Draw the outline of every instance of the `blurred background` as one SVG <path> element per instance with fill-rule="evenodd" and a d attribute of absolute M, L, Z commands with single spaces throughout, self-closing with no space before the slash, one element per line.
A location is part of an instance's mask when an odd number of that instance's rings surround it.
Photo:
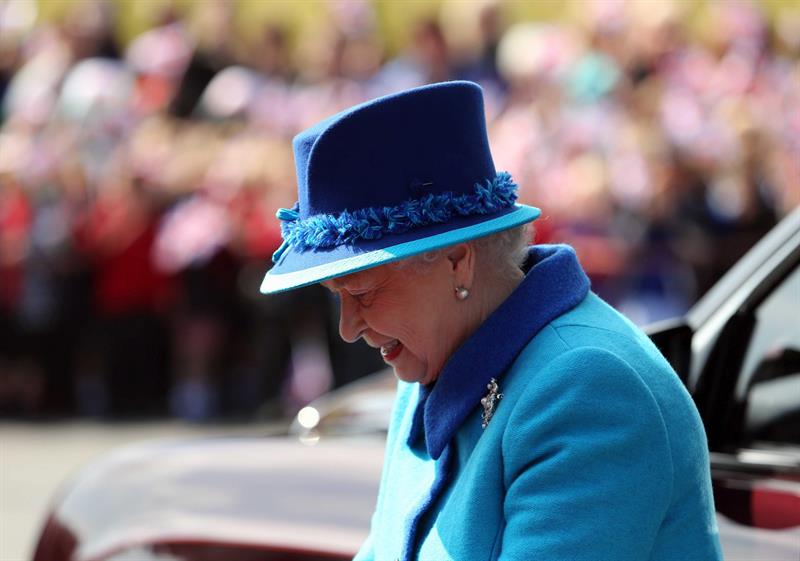
<path fill-rule="evenodd" d="M 305 0 L 301 2 L 240 0 L 168 1 L 0 0 L 0 419 L 176 419 L 192 422 L 284 418 L 323 392 L 382 367 L 378 352 L 338 342 L 336 304 L 318 286 L 267 299 L 256 290 L 281 237 L 274 210 L 293 205 L 295 189 L 291 139 L 297 132 L 328 115 L 369 98 L 435 81 L 470 78 L 484 87 L 491 145 L 498 170 L 509 170 L 520 185 L 521 201 L 544 209 L 536 228 L 536 242 L 573 244 L 598 293 L 640 325 L 682 314 L 763 234 L 800 202 L 800 3 L 793 1 L 430 1 Z"/>

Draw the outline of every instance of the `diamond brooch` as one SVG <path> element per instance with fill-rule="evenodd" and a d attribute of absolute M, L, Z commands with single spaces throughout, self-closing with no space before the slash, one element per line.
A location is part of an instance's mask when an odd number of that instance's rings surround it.
<path fill-rule="evenodd" d="M 499 387 L 496 379 L 492 377 L 488 385 L 487 383 L 488 394 L 480 400 L 483 409 L 482 418 L 482 429 L 486 428 L 493 415 L 498 402 L 503 398 L 503 394 L 498 391 Z"/>

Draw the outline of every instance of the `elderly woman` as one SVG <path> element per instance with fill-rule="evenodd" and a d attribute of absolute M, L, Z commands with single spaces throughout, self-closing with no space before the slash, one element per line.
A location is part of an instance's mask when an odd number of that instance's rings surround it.
<path fill-rule="evenodd" d="M 644 334 L 593 294 L 573 251 L 568 246 L 527 246 L 526 224 L 538 218 L 540 210 L 515 203 L 517 189 L 509 174 L 495 171 L 488 145 L 480 87 L 469 82 L 451 82 L 414 89 L 351 108 L 299 134 L 294 141 L 299 193 L 295 208 L 279 210 L 284 240 L 263 283 L 261 292 L 272 293 L 320 281 L 341 300 L 340 334 L 346 341 L 366 340 L 393 368 L 399 383 L 388 436 L 384 469 L 370 535 L 355 559 L 383 560 L 713 561 L 721 558 L 711 493 L 705 437 L 699 416 L 677 376 Z"/>

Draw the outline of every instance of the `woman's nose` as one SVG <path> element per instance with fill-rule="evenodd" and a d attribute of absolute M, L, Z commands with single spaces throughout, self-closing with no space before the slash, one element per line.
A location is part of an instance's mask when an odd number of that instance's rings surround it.
<path fill-rule="evenodd" d="M 348 343 L 352 343 L 358 340 L 363 332 L 365 326 L 360 314 L 357 303 L 353 297 L 343 293 L 340 298 L 340 315 L 339 330 L 341 338 Z"/>

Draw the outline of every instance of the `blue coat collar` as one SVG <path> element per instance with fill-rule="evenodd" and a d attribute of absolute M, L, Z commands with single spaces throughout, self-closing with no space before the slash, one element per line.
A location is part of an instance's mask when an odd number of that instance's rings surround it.
<path fill-rule="evenodd" d="M 433 459 L 438 459 L 446 446 L 465 419 L 487 392 L 487 385 L 491 378 L 500 379 L 529 341 L 548 323 L 573 308 L 585 298 L 589 289 L 589 280 L 581 268 L 573 249 L 565 245 L 538 245 L 530 248 L 526 276 L 517 288 L 448 360 L 435 384 L 430 387 L 420 387 L 420 397 L 408 442 L 411 447 L 417 444 L 423 429 L 428 452 Z"/>

